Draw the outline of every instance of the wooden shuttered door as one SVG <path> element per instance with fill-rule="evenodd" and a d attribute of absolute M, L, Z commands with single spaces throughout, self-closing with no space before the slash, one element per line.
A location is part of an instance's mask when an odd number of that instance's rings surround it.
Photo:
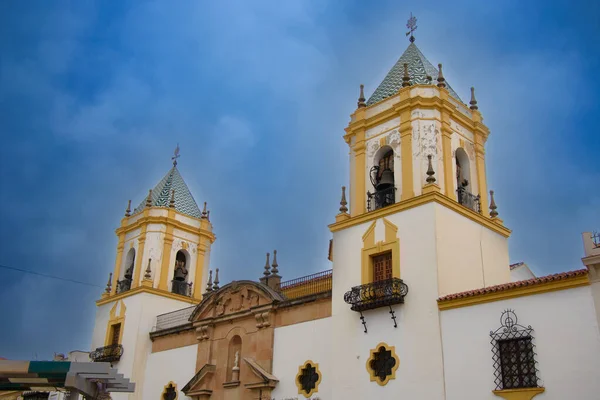
<path fill-rule="evenodd" d="M 373 281 L 376 282 L 392 278 L 392 256 L 391 252 L 389 252 L 373 257 Z"/>
<path fill-rule="evenodd" d="M 112 334 L 111 343 L 112 345 L 116 345 L 119 344 L 119 340 L 121 327 L 121 323 L 117 324 L 112 326 Z"/>

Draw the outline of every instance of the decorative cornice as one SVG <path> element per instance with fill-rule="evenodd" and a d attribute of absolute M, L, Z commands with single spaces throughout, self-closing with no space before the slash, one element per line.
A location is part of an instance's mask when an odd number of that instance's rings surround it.
<path fill-rule="evenodd" d="M 216 239 L 215 233 L 201 227 L 195 227 L 184 223 L 176 219 L 165 216 L 152 216 L 148 215 L 140 218 L 131 224 L 129 225 L 123 225 L 114 231 L 118 235 L 126 233 L 141 227 L 144 225 L 153 224 L 161 224 L 170 225 L 185 232 L 206 237 L 209 238 L 212 244 Z M 202 224 L 204 223 L 202 220 L 196 219 Z M 179 213 L 187 218 L 192 218 L 190 217 Z"/>
<path fill-rule="evenodd" d="M 150 287 L 144 286 L 138 286 L 138 287 L 128 290 L 124 292 L 107 297 L 101 299 L 96 301 L 96 305 L 99 306 L 113 302 L 128 297 L 138 294 L 143 293 L 153 294 L 156 295 L 193 304 L 199 304 L 201 300 L 193 298 Z"/>
<path fill-rule="evenodd" d="M 512 298 L 538 294 L 559 290 L 564 290 L 589 285 L 590 281 L 587 268 L 579 270 L 545 276 L 522 281 L 514 282 L 443 296 L 437 300 L 439 309 L 444 310 L 509 299 Z"/>
<path fill-rule="evenodd" d="M 432 202 L 438 203 L 483 226 L 507 238 L 511 235 L 511 230 L 472 210 L 459 204 L 459 203 L 436 191 L 432 191 L 424 194 L 401 201 L 389 206 L 355 216 L 345 220 L 331 224 L 329 226 L 330 231 L 334 232 L 391 215 L 405 210 L 423 205 Z"/>

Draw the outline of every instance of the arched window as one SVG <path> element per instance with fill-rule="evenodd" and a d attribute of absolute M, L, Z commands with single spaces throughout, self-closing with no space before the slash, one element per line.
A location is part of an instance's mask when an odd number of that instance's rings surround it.
<path fill-rule="evenodd" d="M 395 203 L 395 193 L 394 162 L 394 151 L 388 146 L 383 146 L 376 154 L 373 160 L 373 166 L 370 171 L 370 179 L 375 191 L 374 193 L 367 192 L 368 199 L 367 203 L 369 211 L 384 207 Z"/>
<path fill-rule="evenodd" d="M 472 194 L 470 162 L 466 152 L 463 148 L 457 148 L 455 153 L 456 171 L 457 199 L 459 203 L 477 212 L 480 212 L 480 199 L 479 195 L 476 196 Z"/>
<path fill-rule="evenodd" d="M 464 149 L 458 147 L 455 154 L 456 164 L 456 172 L 457 188 L 464 188 L 471 192 L 470 169 L 470 164 L 469 159 Z"/>
<path fill-rule="evenodd" d="M 131 248 L 127 254 L 125 261 L 123 272 L 123 279 L 117 281 L 117 285 L 116 292 L 119 293 L 129 290 L 131 288 L 131 284 L 133 279 L 133 275 L 135 263 L 135 249 Z"/>
<path fill-rule="evenodd" d="M 175 293 L 187 296 L 191 296 L 191 290 L 190 286 L 187 282 L 188 275 L 189 271 L 188 266 L 188 258 L 185 252 L 180 249 L 176 254 L 173 279 L 172 284 L 172 292 Z"/>
<path fill-rule="evenodd" d="M 229 343 L 228 350 L 227 373 L 227 381 L 230 382 L 239 380 L 240 363 L 241 359 L 242 341 L 240 336 L 236 335 L 231 338 Z"/>
<path fill-rule="evenodd" d="M 133 272 L 135 263 L 135 249 L 131 248 L 128 253 L 126 259 L 125 264 L 126 268 L 124 273 L 124 277 L 127 279 L 131 280 L 133 276 Z"/>

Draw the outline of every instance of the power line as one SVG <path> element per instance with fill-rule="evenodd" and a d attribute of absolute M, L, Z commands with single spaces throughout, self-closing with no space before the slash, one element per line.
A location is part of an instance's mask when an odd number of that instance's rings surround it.
<path fill-rule="evenodd" d="M 0 264 L 0 268 L 2 268 L 21 272 L 53 279 L 61 280 L 84 285 L 102 288 L 102 286 L 97 285 L 72 279 L 55 276 L 32 271 L 30 271 L 14 267 L 7 266 L 3 265 Z"/>

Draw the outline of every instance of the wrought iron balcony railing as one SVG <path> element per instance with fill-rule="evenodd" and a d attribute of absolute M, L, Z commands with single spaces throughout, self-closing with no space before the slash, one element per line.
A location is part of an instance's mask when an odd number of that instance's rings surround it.
<path fill-rule="evenodd" d="M 130 279 L 125 278 L 125 279 L 117 281 L 117 284 L 116 293 L 121 293 L 127 291 L 131 289 L 131 286 L 132 280 Z"/>
<path fill-rule="evenodd" d="M 324 271 L 291 280 L 285 281 L 280 283 L 278 290 L 284 294 L 287 299 L 293 299 L 311 295 L 314 295 L 322 293 L 331 292 L 332 288 L 332 269 Z"/>
<path fill-rule="evenodd" d="M 466 188 L 461 186 L 457 190 L 457 199 L 460 204 L 478 213 L 481 213 L 480 200 L 480 196 L 478 195 L 476 196 L 470 193 Z"/>
<path fill-rule="evenodd" d="M 372 211 L 377 210 L 384 207 L 390 206 L 396 202 L 396 188 L 392 186 L 386 189 L 376 191 L 375 193 L 367 192 L 367 211 Z"/>
<path fill-rule="evenodd" d="M 114 344 L 116 345 L 111 345 L 97 348 L 95 351 L 91 352 L 89 357 L 95 362 L 115 362 L 119 361 L 123 353 L 123 346 L 120 344 Z"/>
<path fill-rule="evenodd" d="M 395 203 L 395 194 L 396 188 L 392 186 L 386 189 L 379 190 L 374 193 L 367 192 L 367 210 L 372 211 L 391 205 Z"/>
<path fill-rule="evenodd" d="M 171 292 L 174 293 L 185 296 L 191 297 L 192 295 L 192 283 L 188 283 L 184 281 L 176 280 L 172 280 L 172 287 Z"/>
<path fill-rule="evenodd" d="M 354 287 L 344 295 L 344 301 L 351 305 L 351 310 L 360 312 L 386 306 L 404 303 L 404 298 L 408 292 L 408 287 L 400 278 L 392 278 Z"/>

